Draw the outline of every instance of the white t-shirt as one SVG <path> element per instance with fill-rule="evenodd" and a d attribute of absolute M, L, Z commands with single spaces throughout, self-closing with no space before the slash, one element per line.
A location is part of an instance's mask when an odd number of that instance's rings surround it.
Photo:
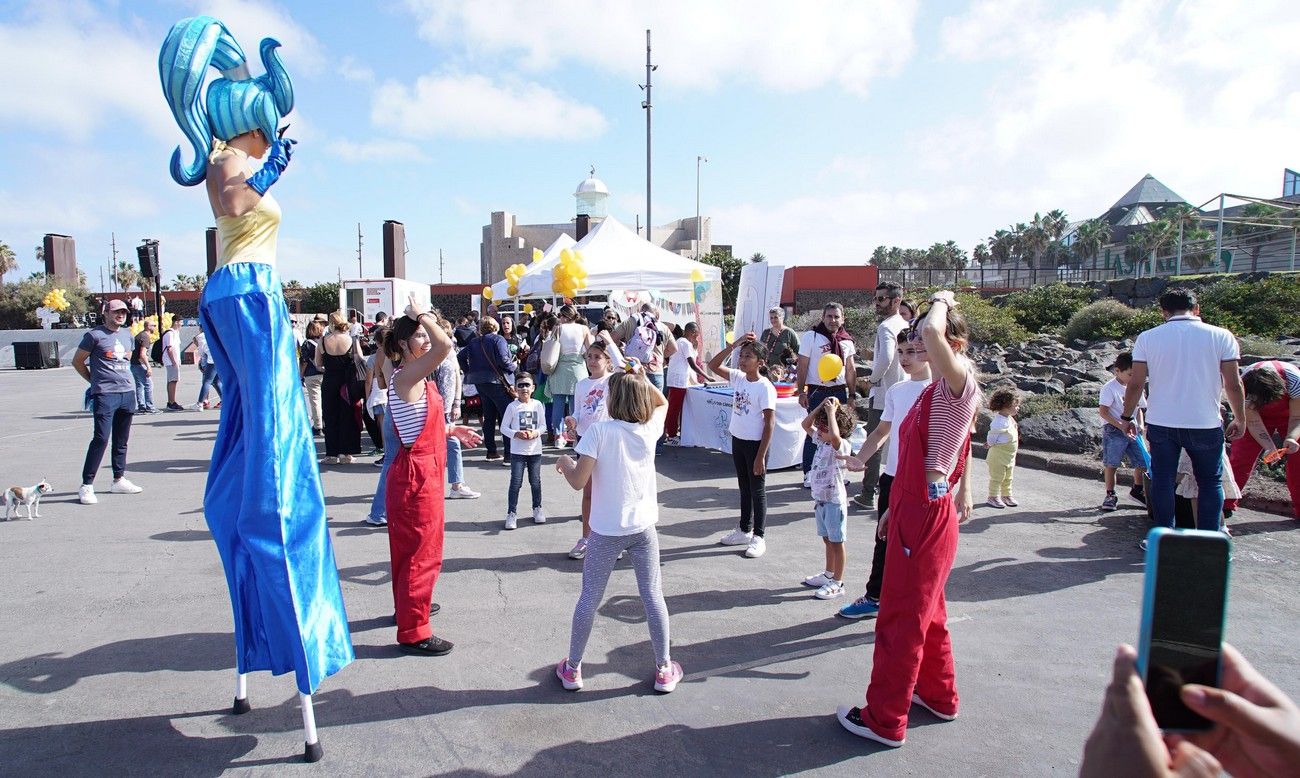
<path fill-rule="evenodd" d="M 1240 359 L 1236 338 L 1226 329 L 1206 324 L 1198 317 L 1189 314 L 1170 318 L 1163 324 L 1139 334 L 1132 350 L 1134 362 L 1146 362 L 1148 371 L 1149 397 L 1148 424 L 1183 429 L 1210 429 L 1221 427 L 1219 404 L 1222 388 L 1221 363 Z"/>
<path fill-rule="evenodd" d="M 579 436 L 584 435 L 591 425 L 609 418 L 606 405 L 610 375 L 599 378 L 586 377 L 577 382 L 574 393 L 576 431 Z"/>
<path fill-rule="evenodd" d="M 847 438 L 841 437 L 839 449 L 833 448 L 821 432 L 815 430 L 816 440 L 813 460 L 811 464 L 810 479 L 813 500 L 823 503 L 834 503 L 843 507 L 847 504 L 846 481 L 847 465 L 844 461 L 837 459 L 837 455 L 847 455 L 851 453 L 851 448 Z"/>
<path fill-rule="evenodd" d="M 883 409 L 884 396 L 889 388 L 900 381 L 907 380 L 907 376 L 899 361 L 897 351 L 897 336 L 909 325 L 900 315 L 894 314 L 881 321 L 877 328 L 871 376 L 872 387 L 869 394 L 872 408 Z"/>
<path fill-rule="evenodd" d="M 818 365 L 822 356 L 832 352 L 831 343 L 828 339 L 812 330 L 808 330 L 799 339 L 799 355 L 808 358 L 808 367 L 806 377 L 806 386 L 839 386 L 845 384 L 843 372 L 833 380 L 829 382 L 823 382 L 819 374 Z M 856 351 L 855 345 L 850 341 L 843 341 L 841 347 L 847 368 L 851 375 L 853 370 L 852 361 Z"/>
<path fill-rule="evenodd" d="M 210 352 L 208 348 L 207 341 L 205 333 L 201 332 L 195 336 L 194 340 L 196 347 L 196 361 L 200 362 L 210 360 Z"/>
<path fill-rule="evenodd" d="M 164 333 L 162 337 L 162 362 L 164 366 L 177 365 L 172 356 L 172 348 L 176 348 L 179 357 L 179 335 L 177 330 L 169 328 Z"/>
<path fill-rule="evenodd" d="M 909 380 L 896 383 L 886 391 L 881 421 L 891 423 L 884 471 L 886 475 L 895 476 L 897 467 L 901 424 L 921 394 L 931 382 L 929 378 L 922 380 Z"/>
<path fill-rule="evenodd" d="M 1124 399 L 1126 391 L 1126 386 L 1120 383 L 1115 377 L 1104 384 L 1099 394 L 1099 407 L 1107 407 L 1118 422 L 1123 414 Z M 1147 409 L 1147 402 L 1144 396 L 1140 396 L 1138 404 L 1139 409 Z"/>
<path fill-rule="evenodd" d="M 592 490 L 590 526 L 594 532 L 608 536 L 623 536 L 640 532 L 658 522 L 658 512 L 655 461 L 655 444 L 663 433 L 666 407 L 661 405 L 647 423 L 641 424 L 609 419 L 592 424 L 574 449 L 576 454 L 593 458 L 596 462 L 591 476 Z"/>
<path fill-rule="evenodd" d="M 584 342 L 591 333 L 587 328 L 575 322 L 558 325 L 557 332 L 560 348 L 560 354 L 582 354 Z"/>
<path fill-rule="evenodd" d="M 530 399 L 526 404 L 516 400 L 512 401 L 505 410 L 500 429 L 503 434 L 512 439 L 510 450 L 511 455 L 541 455 L 543 446 L 540 435 L 527 440 L 516 437 L 517 432 L 527 430 L 541 432 L 544 424 L 544 406 L 537 399 Z"/>
<path fill-rule="evenodd" d="M 729 429 L 730 434 L 737 438 L 753 441 L 761 440 L 764 427 L 763 410 L 775 411 L 776 399 L 776 390 L 772 383 L 764 377 L 760 376 L 758 381 L 750 382 L 740 370 L 732 370 L 729 383 L 733 391 L 733 406 Z"/>
<path fill-rule="evenodd" d="M 666 378 L 668 388 L 687 388 L 690 384 L 690 376 L 692 372 L 687 359 L 694 359 L 698 356 L 694 346 L 686 337 L 676 340 L 676 351 L 669 360 Z"/>

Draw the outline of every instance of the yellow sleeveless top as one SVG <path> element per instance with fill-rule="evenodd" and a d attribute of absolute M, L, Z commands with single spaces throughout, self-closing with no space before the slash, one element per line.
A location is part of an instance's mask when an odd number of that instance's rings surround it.
<path fill-rule="evenodd" d="M 220 216 L 216 218 L 219 246 L 218 268 L 237 262 L 251 262 L 275 265 L 277 245 L 277 235 L 282 213 L 278 204 L 268 192 L 252 210 L 241 216 Z M 229 151 L 246 157 L 241 150 L 230 147 L 218 140 L 214 142 L 213 151 L 209 161 L 222 151 Z"/>

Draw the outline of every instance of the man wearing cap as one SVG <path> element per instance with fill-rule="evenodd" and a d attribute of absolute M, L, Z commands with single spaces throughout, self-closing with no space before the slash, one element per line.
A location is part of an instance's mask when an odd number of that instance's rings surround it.
<path fill-rule="evenodd" d="M 143 490 L 125 478 L 127 447 L 133 415 L 136 409 L 136 385 L 130 369 L 133 341 L 130 332 L 123 327 L 129 317 L 129 308 L 123 300 L 115 299 L 109 302 L 104 323 L 86 333 L 73 357 L 73 367 L 90 385 L 94 423 L 94 433 L 84 461 L 79 500 L 83 504 L 95 504 L 97 500 L 93 484 L 111 435 L 113 478 L 111 493 L 134 494 Z"/>

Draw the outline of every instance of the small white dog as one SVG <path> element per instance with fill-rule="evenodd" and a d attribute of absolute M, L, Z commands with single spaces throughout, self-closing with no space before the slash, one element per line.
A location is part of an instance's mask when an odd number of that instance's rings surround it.
<path fill-rule="evenodd" d="M 12 516 L 19 515 L 19 506 L 26 505 L 28 509 L 27 519 L 39 518 L 39 502 L 42 496 L 52 491 L 52 486 L 44 480 L 37 484 L 26 487 L 12 486 L 5 491 L 6 521 L 10 520 Z"/>

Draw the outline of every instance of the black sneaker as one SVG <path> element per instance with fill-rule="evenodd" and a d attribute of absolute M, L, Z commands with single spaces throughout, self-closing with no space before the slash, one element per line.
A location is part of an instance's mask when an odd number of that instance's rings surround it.
<path fill-rule="evenodd" d="M 167 410 L 174 411 L 182 411 L 187 410 L 178 403 L 168 403 L 166 406 Z"/>
<path fill-rule="evenodd" d="M 454 646 L 451 642 L 432 635 L 431 637 L 416 643 L 399 643 L 399 650 L 408 654 L 428 656 L 442 656 L 451 652 Z"/>
<path fill-rule="evenodd" d="M 857 707 L 841 706 L 837 711 L 837 719 L 846 730 L 860 737 L 872 740 L 883 745 L 893 748 L 897 748 L 903 745 L 905 740 L 894 740 L 883 737 L 869 728 L 861 719 L 861 709 Z"/>
<path fill-rule="evenodd" d="M 1108 492 L 1103 501 L 1101 508 L 1102 511 L 1113 511 L 1117 510 L 1118 502 L 1118 498 L 1114 492 Z"/>
<path fill-rule="evenodd" d="M 1135 486 L 1129 490 L 1129 495 L 1132 499 L 1145 506 L 1146 504 L 1146 499 L 1144 491 L 1142 488 Z"/>

